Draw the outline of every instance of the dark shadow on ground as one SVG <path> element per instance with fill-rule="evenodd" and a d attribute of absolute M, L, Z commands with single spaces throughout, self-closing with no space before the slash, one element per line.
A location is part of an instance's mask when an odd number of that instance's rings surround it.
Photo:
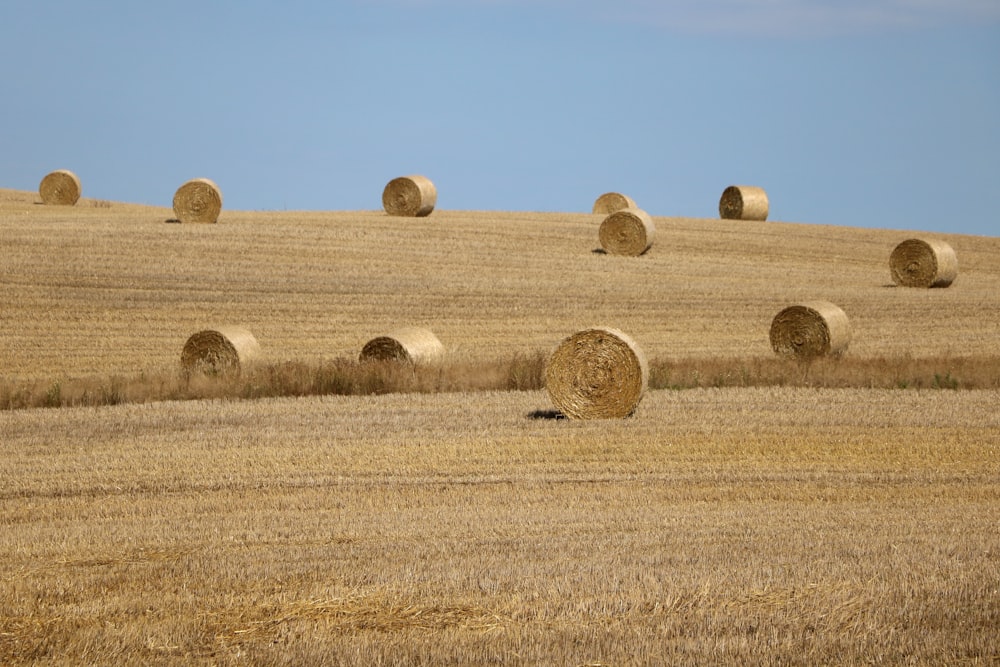
<path fill-rule="evenodd" d="M 535 410 L 527 414 L 529 419 L 542 420 L 565 420 L 566 416 L 558 410 L 550 409 L 545 410 Z"/>

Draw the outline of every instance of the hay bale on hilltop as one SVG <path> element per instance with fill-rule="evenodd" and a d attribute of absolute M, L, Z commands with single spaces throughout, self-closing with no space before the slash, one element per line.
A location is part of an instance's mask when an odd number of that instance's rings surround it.
<path fill-rule="evenodd" d="M 608 192 L 601 195 L 595 200 L 592 210 L 594 214 L 608 215 L 617 211 L 630 208 L 638 208 L 635 201 L 627 195 L 616 192 Z"/>
<path fill-rule="evenodd" d="M 200 331 L 190 336 L 184 345 L 181 355 L 181 366 L 187 372 L 195 372 L 213 375 L 238 375 L 248 366 L 260 357 L 260 347 L 256 339 L 249 330 L 238 326 L 224 326 L 219 328 Z"/>
<path fill-rule="evenodd" d="M 82 191 L 80 180 L 72 171 L 59 169 L 49 173 L 41 181 L 39 187 L 39 194 L 43 204 L 50 205 L 75 205 L 80 198 Z"/>
<path fill-rule="evenodd" d="M 599 229 L 599 238 L 602 248 L 609 253 L 618 255 L 633 256 L 640 256 L 649 250 L 654 242 L 656 229 L 652 219 L 644 210 L 633 208 L 620 210 L 609 214 L 603 221 Z"/>
<path fill-rule="evenodd" d="M 435 208 L 437 197 L 437 192 L 433 183 L 426 177 L 419 175 L 410 175 L 393 179 L 385 186 L 382 196 L 383 207 L 386 213 L 393 216 L 420 217 L 428 216 Z"/>
<path fill-rule="evenodd" d="M 732 185 L 725 189 L 719 201 L 719 212 L 721 218 L 726 219 L 764 221 L 768 218 L 769 204 L 768 197 L 764 189 L 756 186 L 742 186 Z"/>
<path fill-rule="evenodd" d="M 368 341 L 363 347 L 359 356 L 360 361 L 397 361 L 418 364 L 435 363 L 443 358 L 445 351 L 444 347 L 438 338 L 428 329 L 416 327 L 404 327 L 383 336 L 379 336 Z"/>
<path fill-rule="evenodd" d="M 173 199 L 173 210 L 176 218 L 183 223 L 217 223 L 223 202 L 221 190 L 212 180 L 205 178 L 195 178 L 184 183 L 177 190 Z"/>
<path fill-rule="evenodd" d="M 573 334 L 562 341 L 550 357 L 545 367 L 545 385 L 552 401 L 565 416 L 576 419 L 595 419 L 624 418 L 634 413 L 648 386 L 648 365 L 644 353 L 630 337 L 617 329 L 607 328 L 591 328 Z"/>
<path fill-rule="evenodd" d="M 850 322 L 843 310 L 834 304 L 824 301 L 814 301 L 791 306 L 782 310 L 773 318 L 769 334 L 772 349 L 779 355 L 790 356 L 803 360 L 807 360 L 823 356 L 840 356 L 846 351 L 852 336 Z"/>
<path fill-rule="evenodd" d="M 905 240 L 896 246 L 890 256 L 890 270 L 894 283 L 900 286 L 926 288 L 949 286 L 958 275 L 958 263 L 956 255 L 952 247 L 944 241 L 935 239 L 918 239 Z"/>

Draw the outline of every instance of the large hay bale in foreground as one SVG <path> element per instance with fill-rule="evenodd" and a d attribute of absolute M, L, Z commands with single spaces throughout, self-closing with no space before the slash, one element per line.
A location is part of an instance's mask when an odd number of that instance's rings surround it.
<path fill-rule="evenodd" d="M 822 356 L 840 356 L 845 352 L 851 340 L 852 334 L 849 319 L 842 309 L 831 303 L 824 301 L 815 301 L 786 307 L 773 318 L 769 335 L 772 348 L 777 354 L 806 360 Z"/>
<path fill-rule="evenodd" d="M 629 196 L 616 192 L 608 192 L 599 196 L 595 201 L 593 205 L 592 212 L 596 214 L 608 215 L 617 211 L 629 208 L 638 208 L 635 201 Z"/>
<path fill-rule="evenodd" d="M 383 208 L 388 215 L 411 217 L 421 217 L 429 215 L 433 210 L 436 204 L 437 194 L 434 184 L 426 177 L 419 175 L 410 175 L 393 179 L 385 186 L 382 196 Z"/>
<path fill-rule="evenodd" d="M 545 385 L 552 401 L 565 416 L 576 419 L 626 418 L 635 411 L 648 386 L 648 364 L 642 351 L 630 337 L 617 329 L 607 328 L 592 328 L 577 332 L 563 340 L 548 360 L 545 370 Z"/>
<path fill-rule="evenodd" d="M 233 326 L 225 326 L 214 329 L 204 330 L 191 335 L 186 342 L 181 353 L 181 365 L 186 372 L 197 372 L 214 375 L 237 375 L 260 356 L 260 346 L 252 333 L 243 327 Z"/>
<path fill-rule="evenodd" d="M 361 361 L 373 360 L 382 361 L 398 361 L 419 364 L 433 363 L 442 360 L 445 351 L 444 347 L 437 337 L 428 329 L 416 327 L 405 327 L 394 331 L 389 334 L 371 339 L 363 347 L 359 357 Z"/>
<path fill-rule="evenodd" d="M 769 212 L 769 203 L 767 195 L 764 189 L 756 186 L 732 186 L 726 187 L 719 201 L 720 218 L 727 219 L 765 221 Z"/>
<path fill-rule="evenodd" d="M 50 205 L 75 205 L 80 198 L 82 191 L 80 180 L 71 170 L 56 170 L 46 175 L 41 181 L 39 187 L 39 194 L 43 204 Z"/>
<path fill-rule="evenodd" d="M 223 201 L 221 191 L 217 185 L 211 180 L 206 178 L 195 178 L 184 183 L 177 190 L 173 199 L 173 210 L 176 218 L 183 223 L 216 223 L 222 208 Z"/>
<path fill-rule="evenodd" d="M 602 248 L 609 253 L 618 255 L 637 256 L 644 254 L 652 246 L 655 236 L 655 226 L 652 219 L 644 210 L 634 208 L 620 210 L 609 214 L 603 221 L 599 229 L 599 238 Z"/>
<path fill-rule="evenodd" d="M 955 252 L 949 244 L 941 240 L 933 239 L 909 239 L 898 244 L 890 255 L 890 267 L 892 278 L 895 284 L 900 286 L 925 288 L 949 286 L 958 275 L 958 262 Z"/>

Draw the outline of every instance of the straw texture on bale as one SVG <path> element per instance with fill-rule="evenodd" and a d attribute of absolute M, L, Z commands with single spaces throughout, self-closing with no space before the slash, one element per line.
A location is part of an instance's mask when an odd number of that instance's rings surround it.
<path fill-rule="evenodd" d="M 424 328 L 412 327 L 406 327 L 394 331 L 387 335 L 374 338 L 368 341 L 363 347 L 359 357 L 361 361 L 371 360 L 376 361 L 398 361 L 419 364 L 433 363 L 440 360 L 444 355 L 444 347 L 436 336 L 430 331 Z"/>
<path fill-rule="evenodd" d="M 185 371 L 221 375 L 237 375 L 260 356 L 260 347 L 252 333 L 243 327 L 233 326 L 224 326 L 219 328 L 200 331 L 190 336 L 185 344 L 181 354 L 181 365 Z"/>
<path fill-rule="evenodd" d="M 824 301 L 814 301 L 787 307 L 779 312 L 773 319 L 769 335 L 772 348 L 777 354 L 805 360 L 823 356 L 840 356 L 846 351 L 852 336 L 850 322 L 843 310 L 834 304 Z"/>
<path fill-rule="evenodd" d="M 385 186 L 382 196 L 383 208 L 388 215 L 411 217 L 421 217 L 429 215 L 435 208 L 437 197 L 435 185 L 426 177 L 419 175 L 410 175 L 393 179 Z"/>
<path fill-rule="evenodd" d="M 545 385 L 551 399 L 564 416 L 575 419 L 606 419 L 627 417 L 635 411 L 648 386 L 648 364 L 643 352 L 629 336 L 619 330 L 610 328 L 592 328 L 577 332 L 563 340 L 550 357 L 545 367 Z"/>
<path fill-rule="evenodd" d="M 44 205 L 75 205 L 80 198 L 82 191 L 80 180 L 73 172 L 66 170 L 56 170 L 46 175 L 39 184 L 39 195 Z"/>
<path fill-rule="evenodd" d="M 946 242 L 934 239 L 909 239 L 898 244 L 890 255 L 890 267 L 892 278 L 895 284 L 900 286 L 925 288 L 949 286 L 958 275 L 958 261 L 953 248 Z"/>
<path fill-rule="evenodd" d="M 756 186 L 733 186 L 726 187 L 719 201 L 720 218 L 727 219 L 765 221 L 769 212 L 769 202 L 765 190 Z"/>
<path fill-rule="evenodd" d="M 599 237 L 602 248 L 609 253 L 618 255 L 635 256 L 641 255 L 650 249 L 654 241 L 655 235 L 655 226 L 650 216 L 643 210 L 636 208 L 628 208 L 611 213 L 603 221 L 599 230 Z"/>
<path fill-rule="evenodd" d="M 595 201 L 593 205 L 592 212 L 595 214 L 607 215 L 623 209 L 632 208 L 638 208 L 635 201 L 629 196 L 616 192 L 608 192 L 599 196 Z"/>
<path fill-rule="evenodd" d="M 195 178 L 184 183 L 177 190 L 173 199 L 173 210 L 176 218 L 183 223 L 216 223 L 222 208 L 223 201 L 221 191 L 214 182 L 206 178 Z"/>

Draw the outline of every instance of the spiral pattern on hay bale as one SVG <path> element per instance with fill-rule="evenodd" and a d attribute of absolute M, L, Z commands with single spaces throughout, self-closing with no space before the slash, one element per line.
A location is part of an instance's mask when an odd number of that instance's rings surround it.
<path fill-rule="evenodd" d="M 648 364 L 642 351 L 628 335 L 616 329 L 599 327 L 580 331 L 564 339 L 550 357 L 545 367 L 545 385 L 551 399 L 564 416 L 575 419 L 600 419 L 623 418 L 634 413 L 646 390 L 648 383 Z"/>
<path fill-rule="evenodd" d="M 740 186 L 734 185 L 726 188 L 723 192 L 719 202 L 719 213 L 721 218 L 725 219 L 766 221 L 769 211 L 769 203 L 767 195 L 764 189 L 756 186 Z"/>
<path fill-rule="evenodd" d="M 958 275 L 958 263 L 956 255 L 952 247 L 941 239 L 908 239 L 897 245 L 891 253 L 889 262 L 892 279 L 896 285 L 907 287 L 929 288 L 936 287 L 948 287 Z"/>
<path fill-rule="evenodd" d="M 434 184 L 426 177 L 419 175 L 410 175 L 392 179 L 384 188 L 382 196 L 383 207 L 386 213 L 393 216 L 416 217 L 428 216 L 433 210 L 436 204 L 437 194 Z"/>
<path fill-rule="evenodd" d="M 610 254 L 630 256 L 639 256 L 648 251 L 654 242 L 655 234 L 655 226 L 651 218 L 644 210 L 634 208 L 620 210 L 609 214 L 603 221 L 599 229 L 599 238 L 602 248 Z"/>
<path fill-rule="evenodd" d="M 195 372 L 212 375 L 237 375 L 260 356 L 260 347 L 256 339 L 250 331 L 242 327 L 234 326 L 224 326 L 213 329 L 200 331 L 188 337 L 181 354 L 181 367 L 188 372 Z"/>
<path fill-rule="evenodd" d="M 773 318 L 769 334 L 771 345 L 776 354 L 807 360 L 823 356 L 840 356 L 846 351 L 852 336 L 850 322 L 843 310 L 834 304 L 824 301 L 813 301 L 784 308 Z"/>
<path fill-rule="evenodd" d="M 396 330 L 387 335 L 377 337 L 370 340 L 364 345 L 359 356 L 359 361 L 397 361 L 418 364 L 434 363 L 442 359 L 445 351 L 444 347 L 438 338 L 428 329 L 416 327 L 404 327 Z"/>
<path fill-rule="evenodd" d="M 177 190 L 173 199 L 173 210 L 176 218 L 183 223 L 216 223 L 222 208 L 223 201 L 221 191 L 217 185 L 211 180 L 206 178 L 195 178 L 184 183 Z"/>
<path fill-rule="evenodd" d="M 82 191 L 81 183 L 76 174 L 68 170 L 56 170 L 46 175 L 41 181 L 39 187 L 39 194 L 43 204 L 50 205 L 75 205 L 80 198 Z"/>
<path fill-rule="evenodd" d="M 599 196 L 595 201 L 592 208 L 592 213 L 595 214 L 607 215 L 623 209 L 632 208 L 638 208 L 635 201 L 630 197 L 624 194 L 616 192 L 608 192 Z"/>

